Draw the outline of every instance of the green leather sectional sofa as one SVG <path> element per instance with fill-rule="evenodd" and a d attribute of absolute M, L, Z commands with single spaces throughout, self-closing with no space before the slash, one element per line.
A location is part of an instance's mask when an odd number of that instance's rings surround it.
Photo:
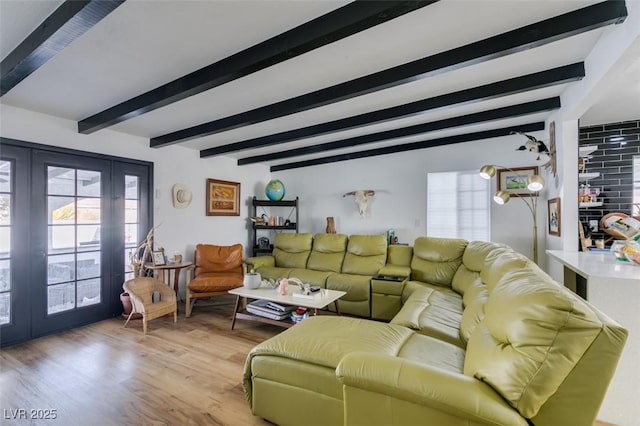
<path fill-rule="evenodd" d="M 341 310 L 361 317 L 386 316 L 395 311 L 389 323 L 350 316 L 319 316 L 310 318 L 253 348 L 246 361 L 243 386 L 253 413 L 279 425 L 516 425 L 526 426 L 593 425 L 626 340 L 627 331 L 572 292 L 557 283 L 531 261 L 506 246 L 494 243 L 423 237 L 416 239 L 414 246 L 387 246 L 383 236 L 296 235 L 276 238 L 273 257 L 249 259 L 264 276 L 294 276 L 328 287 L 347 291 Z M 380 273 L 402 277 L 395 281 L 371 279 Z"/>

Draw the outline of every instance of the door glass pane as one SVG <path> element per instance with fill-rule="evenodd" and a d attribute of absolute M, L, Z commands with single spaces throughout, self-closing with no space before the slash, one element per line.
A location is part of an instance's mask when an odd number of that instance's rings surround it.
<path fill-rule="evenodd" d="M 11 279 L 10 272 L 10 262 L 7 258 L 3 260 L 0 260 L 0 292 L 10 291 L 10 285 Z"/>
<path fill-rule="evenodd" d="M 11 233 L 11 228 L 7 226 L 0 226 L 0 259 L 4 259 L 10 257 Z"/>
<path fill-rule="evenodd" d="M 48 252 L 50 254 L 73 251 L 75 247 L 75 227 L 71 224 L 66 226 L 48 226 L 49 237 Z"/>
<path fill-rule="evenodd" d="M 125 223 L 138 223 L 138 200 L 125 200 Z"/>
<path fill-rule="evenodd" d="M 99 225 L 77 225 L 78 250 L 80 251 L 95 250 L 100 248 L 100 229 L 101 229 Z"/>
<path fill-rule="evenodd" d="M 125 199 L 138 199 L 139 197 L 138 185 L 139 178 L 136 176 L 125 175 Z"/>
<path fill-rule="evenodd" d="M 10 192 L 11 184 L 11 162 L 9 161 L 0 160 L 0 192 Z"/>
<path fill-rule="evenodd" d="M 75 306 L 75 283 L 65 283 L 67 284 L 54 285 L 48 286 L 48 314 L 52 314 L 73 309 Z"/>
<path fill-rule="evenodd" d="M 56 167 L 49 166 L 48 169 L 48 180 L 47 191 L 49 195 L 75 195 L 75 169 Z"/>
<path fill-rule="evenodd" d="M 56 284 L 64 282 L 70 282 L 75 280 L 75 271 L 76 269 L 75 254 L 66 254 L 64 255 L 48 256 L 48 284 Z"/>
<path fill-rule="evenodd" d="M 77 306 L 80 307 L 87 306 L 95 304 L 100 303 L 100 278 L 94 279 L 77 281 Z"/>
<path fill-rule="evenodd" d="M 10 322 L 11 316 L 11 301 L 9 291 L 4 293 L 0 293 L 0 324 L 6 324 Z"/>
<path fill-rule="evenodd" d="M 48 273 L 47 279 L 48 287 L 48 313 L 52 314 L 94 304 L 100 303 L 101 287 L 101 224 L 102 216 L 101 183 L 101 173 L 88 170 L 63 168 L 50 166 L 48 170 L 48 187 L 47 202 L 49 230 Z"/>
<path fill-rule="evenodd" d="M 7 324 L 11 322 L 11 261 L 10 257 L 11 253 L 11 218 L 12 184 L 13 162 L 1 160 L 0 163 L 0 324 Z"/>
<path fill-rule="evenodd" d="M 137 246 L 138 232 L 138 228 L 137 224 L 126 224 L 125 227 L 125 243 L 127 247 L 133 246 Z"/>
<path fill-rule="evenodd" d="M 96 252 L 78 253 L 77 258 L 77 280 L 99 277 L 101 272 L 101 252 Z"/>
<path fill-rule="evenodd" d="M 139 202 L 139 179 L 137 176 L 125 175 L 125 226 L 124 276 L 126 281 L 134 277 L 132 265 L 132 258 L 138 244 Z"/>
<path fill-rule="evenodd" d="M 48 224 L 67 224 L 75 222 L 75 198 L 71 197 L 49 196 L 48 199 Z"/>
<path fill-rule="evenodd" d="M 10 194 L 0 194 L 0 225 L 10 225 L 11 219 L 11 209 Z"/>
<path fill-rule="evenodd" d="M 77 204 L 78 205 L 77 210 L 78 223 L 84 224 L 89 223 L 101 223 L 101 200 L 98 198 L 79 198 Z"/>
<path fill-rule="evenodd" d="M 82 170 L 78 170 L 77 177 L 77 196 L 97 197 L 101 196 L 101 172 Z"/>

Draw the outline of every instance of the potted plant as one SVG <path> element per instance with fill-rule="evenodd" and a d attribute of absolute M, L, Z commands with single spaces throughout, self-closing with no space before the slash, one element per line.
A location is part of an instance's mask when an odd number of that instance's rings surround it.
<path fill-rule="evenodd" d="M 251 268 L 248 273 L 244 276 L 243 283 L 244 287 L 248 288 L 249 289 L 256 289 L 260 286 L 261 282 L 261 275 L 255 271 L 254 267 L 251 267 Z"/>

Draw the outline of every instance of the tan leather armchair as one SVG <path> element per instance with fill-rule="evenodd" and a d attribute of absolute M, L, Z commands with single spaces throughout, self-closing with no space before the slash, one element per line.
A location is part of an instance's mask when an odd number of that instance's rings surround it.
<path fill-rule="evenodd" d="M 198 244 L 195 251 L 194 264 L 187 272 L 186 285 L 186 317 L 189 317 L 196 299 L 226 295 L 228 290 L 242 286 L 246 267 L 243 262 L 243 254 L 244 250 L 242 244 L 237 244 L 230 246 L 222 246 L 206 244 Z"/>
<path fill-rule="evenodd" d="M 174 314 L 174 322 L 177 322 L 177 304 L 175 292 L 166 284 L 162 281 L 155 278 L 147 277 L 139 277 L 126 281 L 123 285 L 123 290 L 129 294 L 132 304 L 133 309 L 123 327 L 126 327 L 133 314 L 138 313 L 142 315 L 143 323 L 143 332 L 147 335 L 147 321 L 153 319 L 169 314 Z M 158 292 L 160 296 L 159 300 L 153 303 L 153 292 Z"/>

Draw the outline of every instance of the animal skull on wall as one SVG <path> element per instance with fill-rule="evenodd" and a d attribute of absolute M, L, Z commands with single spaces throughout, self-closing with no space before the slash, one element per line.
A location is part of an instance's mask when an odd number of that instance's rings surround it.
<path fill-rule="evenodd" d="M 354 202 L 357 204 L 360 217 L 364 218 L 368 208 L 369 197 L 375 195 L 375 191 L 371 190 L 355 190 L 357 191 L 352 191 L 344 194 L 343 197 L 350 196 L 354 196 Z"/>

